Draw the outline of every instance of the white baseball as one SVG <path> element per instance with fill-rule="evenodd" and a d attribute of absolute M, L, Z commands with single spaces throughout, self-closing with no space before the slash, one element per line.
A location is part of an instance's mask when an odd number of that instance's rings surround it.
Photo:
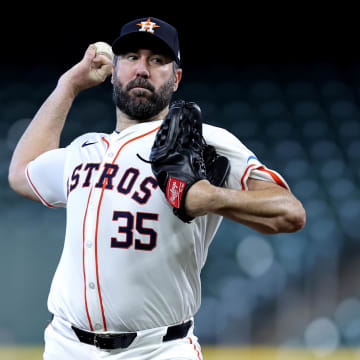
<path fill-rule="evenodd" d="M 107 56 L 112 62 L 114 55 L 112 51 L 112 47 L 109 44 L 105 42 L 99 41 L 94 44 L 96 47 L 96 54 L 99 54 Z"/>

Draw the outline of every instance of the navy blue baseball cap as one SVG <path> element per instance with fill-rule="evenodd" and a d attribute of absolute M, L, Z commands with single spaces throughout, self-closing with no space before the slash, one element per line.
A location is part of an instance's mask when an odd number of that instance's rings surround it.
<path fill-rule="evenodd" d="M 113 53 L 116 55 L 120 55 L 127 51 L 133 51 L 140 47 L 146 47 L 156 51 L 160 51 L 168 55 L 180 66 L 180 52 L 178 34 L 176 28 L 164 21 L 153 17 L 149 17 L 147 18 L 138 19 L 125 24 L 122 28 L 119 37 L 113 42 L 112 47 Z"/>

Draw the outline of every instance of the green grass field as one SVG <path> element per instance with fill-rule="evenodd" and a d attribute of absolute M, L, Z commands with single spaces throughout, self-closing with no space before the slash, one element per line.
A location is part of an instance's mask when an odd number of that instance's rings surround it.
<path fill-rule="evenodd" d="M 203 346 L 203 352 L 204 360 L 360 360 L 360 349 L 341 349 L 330 354 L 315 351 L 289 348 L 252 347 L 221 347 Z M 42 360 L 42 347 L 19 347 L 0 347 L 0 360 Z"/>

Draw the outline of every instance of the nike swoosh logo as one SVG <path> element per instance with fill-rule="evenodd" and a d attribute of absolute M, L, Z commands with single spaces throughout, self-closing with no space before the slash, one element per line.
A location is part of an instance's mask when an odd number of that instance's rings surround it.
<path fill-rule="evenodd" d="M 86 142 L 82 144 L 82 148 L 83 147 L 97 143 L 97 141 L 95 142 L 90 142 L 86 141 Z"/>

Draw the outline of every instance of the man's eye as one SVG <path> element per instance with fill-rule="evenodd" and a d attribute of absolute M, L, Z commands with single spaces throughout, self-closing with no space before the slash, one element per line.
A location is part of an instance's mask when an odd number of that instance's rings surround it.
<path fill-rule="evenodd" d="M 164 62 L 162 58 L 160 57 L 153 57 L 152 60 L 152 62 L 159 64 L 163 64 Z"/>
<path fill-rule="evenodd" d="M 137 56 L 132 54 L 131 54 L 127 56 L 127 59 L 130 60 L 136 60 L 137 58 Z"/>

